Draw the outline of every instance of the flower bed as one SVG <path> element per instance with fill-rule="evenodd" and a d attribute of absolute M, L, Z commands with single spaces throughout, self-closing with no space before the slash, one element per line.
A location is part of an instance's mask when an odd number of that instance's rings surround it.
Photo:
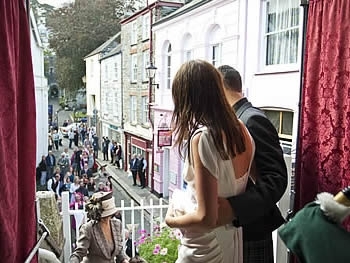
<path fill-rule="evenodd" d="M 182 235 L 179 229 L 171 229 L 166 226 L 155 226 L 153 233 L 153 237 L 148 233 L 144 230 L 140 230 L 140 236 L 136 243 L 140 256 L 150 263 L 173 263 L 176 261 L 178 254 L 178 248 L 180 244 L 180 239 Z"/>

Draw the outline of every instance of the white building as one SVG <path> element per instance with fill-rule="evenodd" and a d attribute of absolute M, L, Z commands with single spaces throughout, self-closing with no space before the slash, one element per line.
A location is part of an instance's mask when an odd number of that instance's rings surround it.
<path fill-rule="evenodd" d="M 84 59 L 86 63 L 86 74 L 85 78 L 86 86 L 87 115 L 89 118 L 89 126 L 95 126 L 98 137 L 100 134 L 100 128 L 98 125 L 98 121 L 101 116 L 101 67 L 100 60 L 103 56 L 103 54 L 107 53 L 116 47 L 120 42 L 120 33 L 118 33 L 105 42 L 100 46 L 87 55 Z"/>
<path fill-rule="evenodd" d="M 31 43 L 31 49 L 33 68 L 35 90 L 36 110 L 36 138 L 37 142 L 36 155 L 36 159 L 37 165 L 40 161 L 42 155 L 47 155 L 48 151 L 48 85 L 47 80 L 44 75 L 44 57 L 43 46 L 39 34 L 35 18 L 33 13 L 31 9 L 30 15 Z"/>
<path fill-rule="evenodd" d="M 101 128 L 101 136 L 107 136 L 110 140 L 114 140 L 124 145 L 123 126 L 123 111 L 122 68 L 122 58 L 121 45 L 117 45 L 114 49 L 107 53 L 100 59 L 101 67 L 101 117 L 100 119 L 102 127 Z"/>
<path fill-rule="evenodd" d="M 177 70 L 182 63 L 190 59 L 204 59 L 216 66 L 227 64 L 233 66 L 241 72 L 245 93 L 248 98 L 255 106 L 263 108 L 276 127 L 284 144 L 289 145 L 284 149 L 288 152 L 297 132 L 297 123 L 299 95 L 301 39 L 302 35 L 302 11 L 297 0 L 286 1 L 280 0 L 254 1 L 241 0 L 194 0 L 152 25 L 155 36 L 155 66 L 158 68 L 155 81 L 159 86 L 155 93 L 155 123 L 160 123 L 159 127 L 168 125 L 171 118 L 173 105 L 171 95 L 171 82 Z M 183 187 L 182 168 L 182 161 L 178 159 L 177 150 L 170 147 L 159 147 L 156 140 L 155 145 L 155 167 L 160 167 L 154 172 L 155 182 L 155 191 L 159 191 L 165 196 L 171 193 L 174 189 Z M 159 129 L 155 126 L 155 134 L 159 134 Z"/>

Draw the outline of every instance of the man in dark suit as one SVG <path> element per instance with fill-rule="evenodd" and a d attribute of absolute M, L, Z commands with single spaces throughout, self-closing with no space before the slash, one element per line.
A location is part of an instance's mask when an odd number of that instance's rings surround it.
<path fill-rule="evenodd" d="M 133 154 L 132 158 L 129 163 L 129 168 L 132 174 L 133 180 L 133 186 L 135 186 L 138 184 L 136 183 L 138 168 L 138 160 L 136 156 L 136 154 Z"/>
<path fill-rule="evenodd" d="M 47 173 L 47 180 L 53 177 L 54 168 L 56 165 L 56 159 L 54 155 L 53 154 L 52 150 L 51 149 L 48 153 L 48 154 L 45 159 L 46 163 Z"/>
<path fill-rule="evenodd" d="M 238 118 L 244 122 L 254 140 L 256 148 L 254 157 L 255 173 L 255 182 L 249 180 L 245 193 L 225 199 L 219 199 L 219 216 L 223 223 L 227 223 L 233 220 L 234 226 L 243 226 L 243 250 L 244 263 L 256 263 L 261 262 L 270 263 L 274 263 L 273 254 L 272 232 L 282 224 L 284 220 L 276 204 L 280 200 L 286 189 L 288 181 L 287 171 L 282 149 L 280 145 L 278 134 L 275 128 L 262 111 L 253 107 L 251 103 L 242 95 L 242 86 L 241 77 L 238 71 L 231 67 L 225 65 L 218 68 L 222 74 L 224 81 L 225 95 L 228 101 L 233 108 Z"/>

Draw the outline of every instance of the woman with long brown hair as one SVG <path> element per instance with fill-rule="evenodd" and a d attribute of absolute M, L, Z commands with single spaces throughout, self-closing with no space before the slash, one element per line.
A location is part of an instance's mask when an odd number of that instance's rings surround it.
<path fill-rule="evenodd" d="M 185 152 L 184 178 L 187 183 L 194 209 L 178 211 L 178 203 L 189 203 L 183 200 L 172 200 L 166 216 L 166 223 L 171 227 L 181 229 L 183 234 L 178 255 L 178 263 L 196 262 L 219 263 L 235 263 L 242 262 L 242 230 L 231 226 L 217 226 L 218 218 L 218 197 L 225 197 L 238 194 L 244 191 L 246 186 L 254 153 L 254 143 L 249 133 L 243 124 L 236 117 L 225 97 L 223 87 L 222 77 L 213 65 L 201 60 L 193 60 L 182 65 L 175 76 L 172 86 L 172 94 L 174 105 L 172 121 L 175 137 L 175 143 L 181 156 Z"/>

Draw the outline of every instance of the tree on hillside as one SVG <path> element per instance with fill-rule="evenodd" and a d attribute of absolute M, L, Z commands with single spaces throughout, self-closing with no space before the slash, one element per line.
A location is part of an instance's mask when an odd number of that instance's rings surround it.
<path fill-rule="evenodd" d="M 135 12 L 134 7 L 135 1 L 113 0 L 75 0 L 75 2 L 50 12 L 47 18 L 47 25 L 50 31 L 49 43 L 51 48 L 55 51 L 57 64 L 56 70 L 58 83 L 61 88 L 65 88 L 70 93 L 79 89 L 82 85 L 82 78 L 85 74 L 85 66 L 84 57 L 121 30 L 119 22 L 126 12 Z"/>

